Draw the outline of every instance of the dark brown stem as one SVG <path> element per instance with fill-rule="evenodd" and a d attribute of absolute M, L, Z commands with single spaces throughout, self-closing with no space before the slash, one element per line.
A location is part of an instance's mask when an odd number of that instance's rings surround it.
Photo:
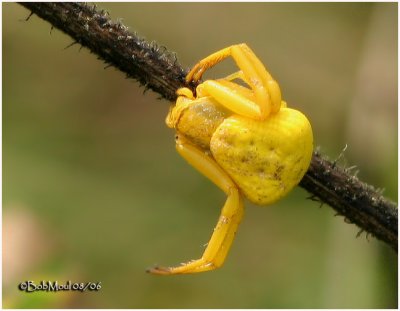
<path fill-rule="evenodd" d="M 120 22 L 113 22 L 105 11 L 100 11 L 94 6 L 78 3 L 28 3 L 20 3 L 37 15 L 72 37 L 74 41 L 88 48 L 92 53 L 96 54 L 107 63 L 114 66 L 126 74 L 130 78 L 136 79 L 143 85 L 171 101 L 176 99 L 175 91 L 181 86 L 188 86 L 193 89 L 196 85 L 186 85 L 185 80 L 186 71 L 178 63 L 175 54 L 168 52 L 166 48 L 158 46 L 154 43 L 150 43 L 140 38 L 134 33 L 129 32 L 127 27 Z M 347 221 L 355 224 L 368 233 L 385 242 L 397 252 L 397 208 L 396 204 L 385 198 L 371 186 L 364 183 L 344 169 L 337 166 L 335 162 L 331 162 L 323 158 L 319 153 L 314 152 L 310 167 L 299 185 L 312 194 L 311 198 L 329 205 L 336 210 L 339 215 L 343 215 Z"/>
<path fill-rule="evenodd" d="M 96 6 L 79 3 L 64 2 L 56 3 L 43 2 L 41 3 L 23 2 L 22 5 L 38 16 L 49 22 L 52 26 L 61 30 L 74 39 L 73 43 L 78 43 L 87 48 L 107 63 L 119 69 L 129 77 L 137 80 L 147 88 L 152 90 L 168 100 L 174 101 L 176 89 L 184 85 L 186 72 L 179 64 L 175 54 L 170 52 L 164 47 L 160 47 L 154 42 L 149 43 L 134 33 L 129 32 L 128 28 L 119 21 L 115 22 L 111 20 L 107 12 L 103 10 L 97 10 Z"/>
<path fill-rule="evenodd" d="M 335 162 L 331 162 L 323 158 L 318 152 L 314 152 L 310 167 L 299 185 L 312 194 L 311 198 L 327 204 L 336 210 L 339 215 L 343 215 L 346 221 L 358 225 L 361 229 L 360 233 L 365 231 L 384 241 L 397 251 L 397 243 L 398 239 L 397 232 L 398 210 L 395 203 L 385 198 L 371 186 L 362 182 L 356 177 L 351 174 L 345 169 L 337 166 Z"/>

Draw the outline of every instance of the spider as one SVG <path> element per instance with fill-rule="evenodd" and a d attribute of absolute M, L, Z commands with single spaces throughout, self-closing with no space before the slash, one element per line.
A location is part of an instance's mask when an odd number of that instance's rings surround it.
<path fill-rule="evenodd" d="M 178 97 L 175 105 L 171 106 L 166 121 L 167 126 L 176 130 L 176 150 L 191 165 L 210 180 L 226 194 L 227 198 L 217 224 L 201 258 L 173 267 L 153 267 L 147 272 L 164 275 L 194 273 L 212 270 L 221 266 L 225 260 L 244 212 L 243 197 L 258 205 L 267 205 L 275 202 L 286 195 L 299 183 L 307 170 L 311 160 L 313 145 L 313 138 L 311 126 L 308 120 L 301 112 L 289 108 L 281 98 L 281 92 L 278 84 L 268 72 L 262 63 L 246 44 L 238 44 L 220 50 L 203 59 L 195 65 L 185 78 L 188 83 L 199 81 L 205 71 L 228 57 L 232 57 L 240 70 L 222 79 L 207 80 L 197 86 L 195 94 L 188 88 L 181 88 L 177 90 Z M 240 85 L 233 80 L 241 80 Z"/>

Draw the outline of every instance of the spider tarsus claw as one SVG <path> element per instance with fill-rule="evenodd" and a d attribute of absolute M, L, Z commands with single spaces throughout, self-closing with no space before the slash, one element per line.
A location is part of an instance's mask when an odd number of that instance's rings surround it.
<path fill-rule="evenodd" d="M 158 266 L 154 266 L 156 267 L 146 269 L 146 273 L 156 274 L 161 275 L 166 275 L 170 274 L 170 268 L 162 267 Z"/>
<path fill-rule="evenodd" d="M 199 66 L 201 65 L 197 64 L 191 70 L 186 77 L 186 82 L 189 83 L 195 83 L 201 80 L 203 74 L 206 69 L 204 66 Z"/>

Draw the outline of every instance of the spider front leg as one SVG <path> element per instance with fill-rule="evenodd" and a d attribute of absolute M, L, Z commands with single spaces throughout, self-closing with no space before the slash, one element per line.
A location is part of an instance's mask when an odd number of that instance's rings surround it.
<path fill-rule="evenodd" d="M 244 93 L 238 92 L 232 87 L 232 83 L 227 85 L 224 80 L 208 80 L 200 85 L 205 92 L 212 96 L 219 102 L 227 108 L 236 113 L 250 118 L 264 120 L 272 113 L 279 111 L 281 104 L 281 92 L 278 84 L 267 71 L 262 63 L 253 52 L 246 44 L 239 44 L 228 47 L 210 55 L 195 65 L 186 77 L 187 82 L 200 80 L 205 71 L 230 56 L 231 56 L 241 70 L 242 79 L 249 85 L 254 95 L 254 100 L 249 100 Z"/>
<path fill-rule="evenodd" d="M 166 275 L 175 274 L 182 274 L 202 272 L 215 269 L 222 265 L 230 248 L 239 224 L 243 216 L 244 208 L 242 198 L 237 187 L 230 178 L 211 157 L 207 155 L 201 150 L 187 142 L 184 138 L 178 135 L 176 144 L 177 150 L 192 166 L 202 173 L 215 184 L 226 193 L 228 197 L 220 215 L 217 225 L 205 250 L 201 258 L 181 265 L 176 267 L 156 267 L 148 270 L 149 273 Z"/>

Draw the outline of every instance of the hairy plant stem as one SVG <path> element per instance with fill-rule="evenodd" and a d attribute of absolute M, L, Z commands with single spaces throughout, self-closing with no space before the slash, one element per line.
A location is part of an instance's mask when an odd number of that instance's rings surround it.
<path fill-rule="evenodd" d="M 175 54 L 170 52 L 164 47 L 160 47 L 154 42 L 150 43 L 139 37 L 136 33 L 132 33 L 119 21 L 113 22 L 106 11 L 97 9 L 96 6 L 79 3 L 39 3 L 25 2 L 20 4 L 73 38 L 74 43 L 78 43 L 87 48 L 101 59 L 125 73 L 128 77 L 136 80 L 147 89 L 151 89 L 169 101 L 173 101 L 177 98 L 175 93 L 178 88 L 185 86 L 194 89 L 196 85 L 186 85 L 185 78 L 187 72 L 178 62 Z M 347 170 L 337 166 L 335 162 L 329 161 L 318 153 L 314 152 L 311 165 L 299 185 L 311 193 L 311 199 L 330 205 L 340 215 L 344 215 L 346 222 L 357 224 L 360 229 L 376 237 L 389 245 L 397 252 L 397 228 L 398 210 L 396 204 L 385 198 L 371 186 L 362 182 Z"/>

